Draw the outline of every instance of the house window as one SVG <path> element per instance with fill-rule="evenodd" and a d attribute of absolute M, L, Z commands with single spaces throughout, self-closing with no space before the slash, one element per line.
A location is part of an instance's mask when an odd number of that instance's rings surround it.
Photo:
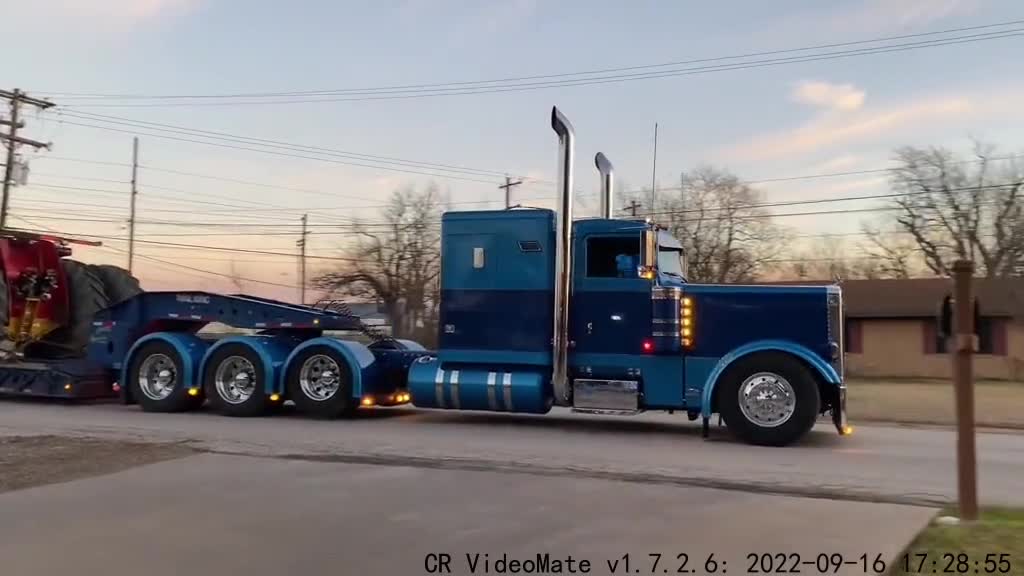
<path fill-rule="evenodd" d="M 636 236 L 621 237 L 592 237 L 587 240 L 587 276 L 603 278 L 637 278 L 637 267 L 640 263 L 640 238 Z"/>
<path fill-rule="evenodd" d="M 855 319 L 847 318 L 844 329 L 845 332 L 844 337 L 845 352 L 851 354 L 859 354 L 863 353 L 863 322 L 859 319 Z"/>
<path fill-rule="evenodd" d="M 978 337 L 978 354 L 1006 356 L 1007 352 L 1006 320 L 1002 318 L 980 317 L 977 324 L 976 329 Z M 947 339 L 939 333 L 938 320 L 932 319 L 924 321 L 925 352 L 933 354 L 944 354 L 949 352 Z"/>

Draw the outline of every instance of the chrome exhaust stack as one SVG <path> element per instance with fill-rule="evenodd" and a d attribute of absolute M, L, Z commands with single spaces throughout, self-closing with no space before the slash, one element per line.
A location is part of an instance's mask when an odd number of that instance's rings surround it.
<path fill-rule="evenodd" d="M 559 213 L 556 228 L 554 321 L 553 326 L 553 363 L 552 384 L 554 403 L 563 406 L 571 404 L 571 389 L 568 376 L 569 330 L 569 311 L 571 287 L 571 273 L 573 245 L 572 229 L 573 219 L 572 213 L 574 196 L 574 148 L 575 140 L 573 128 L 569 121 L 557 108 L 553 107 L 551 117 L 551 124 L 559 139 L 560 150 L 558 176 L 559 202 Z"/>
<path fill-rule="evenodd" d="M 614 167 L 603 153 L 598 152 L 595 157 L 595 164 L 601 175 L 601 196 L 600 217 L 606 219 L 613 219 L 613 211 L 614 187 L 613 183 Z"/>

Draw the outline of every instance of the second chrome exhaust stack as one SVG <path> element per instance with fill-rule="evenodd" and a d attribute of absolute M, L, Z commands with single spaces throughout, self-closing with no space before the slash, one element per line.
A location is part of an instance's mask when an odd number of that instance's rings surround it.
<path fill-rule="evenodd" d="M 614 172 L 614 167 L 603 153 L 598 152 L 595 157 L 595 164 L 601 175 L 601 196 L 600 217 L 606 219 L 613 219 L 613 214 L 614 186 L 613 182 Z"/>
<path fill-rule="evenodd" d="M 568 370 L 569 336 L 569 313 L 573 243 L 572 232 L 573 217 L 574 165 L 574 130 L 568 119 L 554 106 L 551 115 L 551 124 L 559 139 L 560 149 L 558 174 L 559 204 L 559 211 L 556 228 L 554 316 L 553 329 L 553 365 L 552 380 L 553 398 L 556 405 L 569 405 L 571 400 Z"/>

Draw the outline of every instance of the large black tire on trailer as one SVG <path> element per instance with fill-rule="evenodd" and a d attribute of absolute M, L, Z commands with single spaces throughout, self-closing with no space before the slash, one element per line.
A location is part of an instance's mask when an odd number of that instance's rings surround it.
<path fill-rule="evenodd" d="M 26 351 L 27 355 L 46 358 L 75 357 L 83 356 L 90 339 L 93 319 L 96 313 L 109 306 L 109 301 L 103 282 L 90 266 L 77 261 L 64 258 L 60 261 L 65 275 L 69 309 L 66 323 L 38 341 L 31 344 Z"/>
<path fill-rule="evenodd" d="M 777 352 L 759 352 L 739 359 L 727 369 L 716 391 L 718 408 L 730 431 L 748 443 L 767 446 L 785 446 L 799 439 L 812 428 L 820 411 L 821 399 L 817 382 L 808 368 L 793 356 Z"/>
<path fill-rule="evenodd" d="M 106 264 L 88 266 L 102 283 L 109 302 L 109 307 L 118 304 L 143 292 L 138 279 L 134 277 L 126 270 L 117 266 Z"/>

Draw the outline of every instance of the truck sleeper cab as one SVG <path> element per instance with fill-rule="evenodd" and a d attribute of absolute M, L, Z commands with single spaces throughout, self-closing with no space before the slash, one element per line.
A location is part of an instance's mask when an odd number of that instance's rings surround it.
<path fill-rule="evenodd" d="M 413 402 L 417 407 L 545 413 L 555 405 L 592 413 L 633 414 L 650 409 L 686 411 L 691 419 L 702 418 L 706 433 L 710 415 L 719 413 L 736 436 L 753 444 L 786 445 L 802 437 L 823 413 L 831 412 L 839 433 L 847 433 L 842 357 L 842 300 L 839 286 L 750 286 L 690 284 L 685 280 L 685 256 L 680 242 L 651 222 L 604 217 L 574 221 L 565 217 L 572 204 L 572 128 L 556 108 L 552 121 L 563 147 L 560 168 L 561 210 L 524 209 L 446 213 L 442 219 L 442 257 L 439 350 L 412 363 L 408 380 Z M 611 178 L 607 176 L 602 204 L 611 213 Z M 605 177 L 611 165 L 601 154 L 596 162 Z M 560 382 L 559 365 L 560 346 L 564 346 L 565 372 Z"/>

